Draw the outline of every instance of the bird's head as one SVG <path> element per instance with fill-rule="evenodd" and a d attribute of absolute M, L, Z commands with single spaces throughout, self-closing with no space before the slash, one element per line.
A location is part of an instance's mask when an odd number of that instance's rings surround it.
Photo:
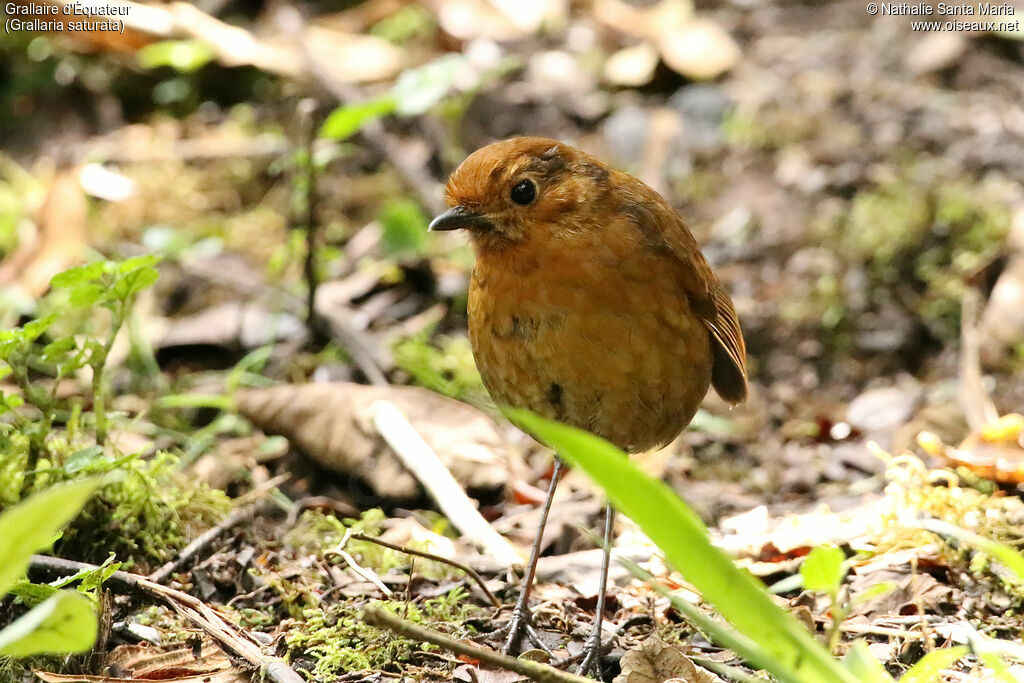
<path fill-rule="evenodd" d="M 475 151 L 451 174 L 445 189 L 445 199 L 450 208 L 432 220 L 428 229 L 434 231 L 464 229 L 468 231 L 477 250 L 498 249 L 521 243 L 541 231 L 548 238 L 594 228 L 592 220 L 585 220 L 585 216 L 592 216 L 595 203 L 608 192 L 610 172 L 606 166 L 592 157 L 552 139 L 533 137 L 521 137 L 492 144 Z"/>

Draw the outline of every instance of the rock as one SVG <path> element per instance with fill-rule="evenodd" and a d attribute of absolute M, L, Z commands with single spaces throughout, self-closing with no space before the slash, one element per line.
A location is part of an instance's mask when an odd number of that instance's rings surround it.
<path fill-rule="evenodd" d="M 847 421 L 854 427 L 866 433 L 890 432 L 909 421 L 913 414 L 919 399 L 919 394 L 897 387 L 886 387 L 867 390 L 855 398 L 850 404 L 847 411 Z"/>

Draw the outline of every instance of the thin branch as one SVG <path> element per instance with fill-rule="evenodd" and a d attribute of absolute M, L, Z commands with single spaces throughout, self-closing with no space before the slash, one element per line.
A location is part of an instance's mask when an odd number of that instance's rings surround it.
<path fill-rule="evenodd" d="M 362 618 L 366 623 L 386 629 L 411 639 L 436 645 L 454 653 L 474 659 L 525 676 L 538 683 L 588 683 L 589 679 L 564 672 L 545 664 L 524 659 L 518 659 L 463 641 L 457 640 L 436 632 L 405 621 L 391 613 L 371 605 L 364 610 Z"/>
<path fill-rule="evenodd" d="M 424 558 L 451 566 L 466 573 L 478 586 L 494 607 L 501 607 L 501 602 L 490 592 L 481 576 L 472 568 L 460 562 L 431 553 L 402 546 L 395 544 L 357 532 L 350 535 L 351 539 L 369 542 L 403 553 Z"/>
<path fill-rule="evenodd" d="M 340 556 L 357 575 L 373 584 L 387 597 L 391 597 L 393 593 L 374 572 L 362 567 L 344 548 L 348 541 L 352 536 L 351 530 L 347 530 L 344 536 L 336 548 L 326 551 L 324 556 L 331 555 L 335 555 Z"/>
<path fill-rule="evenodd" d="M 149 580 L 158 583 L 162 582 L 173 573 L 178 571 L 197 555 L 202 552 L 222 534 L 250 517 L 254 514 L 256 505 L 261 502 L 263 497 L 272 491 L 280 484 L 289 479 L 291 475 L 286 473 L 271 479 L 255 488 L 247 496 L 250 502 L 240 505 L 218 524 L 202 534 L 185 547 L 175 559 L 170 561 L 149 575 Z"/>
<path fill-rule="evenodd" d="M 145 577 L 117 570 L 107 580 L 106 584 L 133 591 L 138 591 L 164 600 L 180 614 L 189 619 L 221 644 L 226 649 L 243 659 L 263 673 L 264 679 L 275 683 L 305 683 L 303 679 L 280 658 L 265 656 L 259 646 L 223 619 L 217 611 L 193 596 L 151 581 Z M 98 569 L 98 565 L 33 554 L 30 566 L 31 570 L 52 575 L 71 575 L 81 571 Z"/>
<path fill-rule="evenodd" d="M 437 455 L 396 407 L 387 401 L 378 401 L 371 408 L 374 426 L 406 467 L 423 485 L 445 515 L 466 538 L 504 563 L 519 564 L 524 561 L 518 550 L 495 530 L 479 512 L 460 485 Z"/>

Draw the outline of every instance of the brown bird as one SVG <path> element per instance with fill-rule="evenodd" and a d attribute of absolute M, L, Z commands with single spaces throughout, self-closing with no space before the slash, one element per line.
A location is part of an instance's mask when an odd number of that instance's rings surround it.
<path fill-rule="evenodd" d="M 728 403 L 739 403 L 747 394 L 744 341 L 731 299 L 700 250 L 696 240 L 671 205 L 643 182 L 561 142 L 547 138 L 521 137 L 489 145 L 471 154 L 449 178 L 444 197 L 451 208 L 431 221 L 430 230 L 467 229 L 476 255 L 468 301 L 470 342 L 484 383 L 497 404 L 528 409 L 545 417 L 590 431 L 633 454 L 667 444 L 688 425 L 711 384 Z M 507 653 L 516 651 L 524 633 L 539 646 L 527 606 L 543 531 L 562 465 L 558 458 L 520 596 L 508 625 Z M 600 675 L 601 629 L 614 512 L 607 506 L 602 581 L 592 635 L 587 640 L 580 672 Z"/>

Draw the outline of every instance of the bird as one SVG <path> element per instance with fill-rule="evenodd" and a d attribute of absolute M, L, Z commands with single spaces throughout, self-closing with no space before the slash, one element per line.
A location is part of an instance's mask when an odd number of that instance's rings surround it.
<path fill-rule="evenodd" d="M 485 387 L 497 405 L 527 409 L 541 416 L 591 432 L 633 455 L 667 445 L 689 424 L 711 385 L 728 404 L 742 403 L 748 393 L 745 343 L 732 300 L 681 217 L 667 200 L 641 180 L 559 140 L 540 137 L 518 137 L 486 145 L 469 155 L 449 176 L 443 193 L 447 209 L 429 222 L 430 231 L 465 230 L 473 247 L 474 259 L 467 304 L 470 344 Z M 524 636 L 542 648 L 527 608 L 543 533 L 563 464 L 557 456 L 519 597 L 506 625 L 505 654 L 517 654 Z M 578 673 L 601 675 L 601 632 L 614 519 L 614 509 L 606 503 L 601 584 L 592 631 L 585 644 Z"/>

